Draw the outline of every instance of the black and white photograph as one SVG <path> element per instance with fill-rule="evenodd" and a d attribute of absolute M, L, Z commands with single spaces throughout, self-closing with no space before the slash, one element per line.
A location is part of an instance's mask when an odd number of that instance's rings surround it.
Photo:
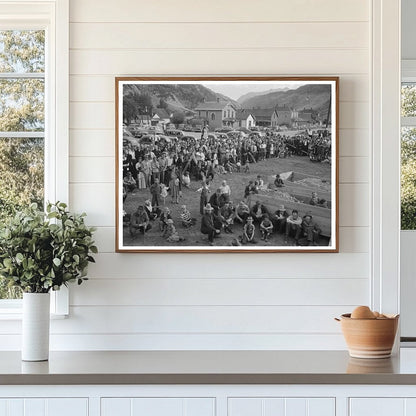
<path fill-rule="evenodd" d="M 116 189 L 116 249 L 120 252 L 306 252 L 338 252 L 338 77 L 284 78 L 280 77 L 222 78 L 116 78 Z"/>

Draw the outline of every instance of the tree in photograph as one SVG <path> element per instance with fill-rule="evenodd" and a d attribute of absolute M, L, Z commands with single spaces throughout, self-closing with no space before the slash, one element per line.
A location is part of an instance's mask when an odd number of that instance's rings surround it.
<path fill-rule="evenodd" d="M 185 117 L 184 113 L 180 112 L 175 112 L 172 117 L 171 120 L 171 122 L 177 126 L 180 124 L 184 123 L 185 119 Z"/>

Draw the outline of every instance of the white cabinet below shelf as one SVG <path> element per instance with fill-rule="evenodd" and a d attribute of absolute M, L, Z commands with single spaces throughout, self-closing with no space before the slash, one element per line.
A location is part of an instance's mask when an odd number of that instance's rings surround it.
<path fill-rule="evenodd" d="M 211 416 L 215 415 L 215 398 L 159 398 L 101 398 L 101 416 Z"/>
<path fill-rule="evenodd" d="M 349 416 L 405 416 L 416 415 L 416 398 L 350 398 L 350 407 Z"/>
<path fill-rule="evenodd" d="M 88 416 L 88 398 L 0 398 L 0 416 L 82 416 Z"/>
<path fill-rule="evenodd" d="M 335 398 L 228 398 L 228 416 L 335 416 Z"/>

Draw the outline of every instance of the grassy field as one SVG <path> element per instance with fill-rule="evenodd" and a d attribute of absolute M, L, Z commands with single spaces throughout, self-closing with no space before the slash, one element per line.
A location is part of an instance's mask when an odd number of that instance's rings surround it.
<path fill-rule="evenodd" d="M 207 236 L 200 233 L 200 219 L 199 206 L 200 194 L 196 191 L 201 186 L 200 182 L 192 181 L 189 189 L 184 188 L 178 205 L 172 204 L 170 195 L 166 199 L 166 204 L 170 209 L 178 234 L 186 240 L 176 243 L 169 243 L 160 235 L 158 218 L 152 222 L 152 228 L 145 236 L 139 235 L 133 240 L 129 234 L 128 226 L 123 227 L 124 246 L 208 246 Z M 276 158 L 270 159 L 254 164 L 250 164 L 250 172 L 216 175 L 210 187 L 212 194 L 220 184 L 225 179 L 231 188 L 231 199 L 235 205 L 244 198 L 244 189 L 250 180 L 255 180 L 257 175 L 261 175 L 265 184 L 273 182 L 275 174 L 289 171 L 293 171 L 318 177 L 330 181 L 331 175 L 331 166 L 327 163 L 313 163 L 306 157 L 295 156 L 283 159 Z M 135 211 L 138 205 L 151 198 L 149 190 L 136 190 L 128 194 L 123 209 L 129 214 Z M 215 246 L 226 246 L 231 245 L 232 240 L 242 233 L 242 225 L 234 224 L 233 229 L 233 234 L 222 233 L 215 241 Z M 260 239 L 261 234 L 257 226 L 256 233 L 257 246 L 284 246 L 284 236 L 274 233 L 267 243 Z M 180 217 L 181 205 L 186 205 L 193 216 L 197 221 L 195 225 L 187 229 L 181 226 Z M 320 245 L 328 245 L 328 239 L 321 238 Z M 289 241 L 289 245 L 293 245 L 294 241 Z"/>

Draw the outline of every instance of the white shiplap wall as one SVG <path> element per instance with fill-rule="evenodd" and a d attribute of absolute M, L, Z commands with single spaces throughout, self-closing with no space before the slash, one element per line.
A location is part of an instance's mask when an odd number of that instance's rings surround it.
<path fill-rule="evenodd" d="M 69 319 L 52 322 L 52 349 L 130 349 L 247 348 L 261 349 L 344 348 L 344 342 L 333 317 L 350 310 L 356 305 L 369 303 L 370 269 L 370 118 L 369 114 L 371 13 L 369 0 L 267 0 L 260 2 L 245 0 L 221 2 L 118 0 L 70 0 L 70 205 L 73 210 L 87 212 L 89 223 L 98 227 L 97 238 L 100 251 L 96 264 L 90 270 L 90 281 L 71 291 Z M 317 75 L 340 76 L 340 254 L 260 254 L 244 255 L 114 254 L 114 181 L 114 77 L 126 75 L 166 75 Z M 10 325 L 10 334 L 19 334 L 19 325 Z"/>

